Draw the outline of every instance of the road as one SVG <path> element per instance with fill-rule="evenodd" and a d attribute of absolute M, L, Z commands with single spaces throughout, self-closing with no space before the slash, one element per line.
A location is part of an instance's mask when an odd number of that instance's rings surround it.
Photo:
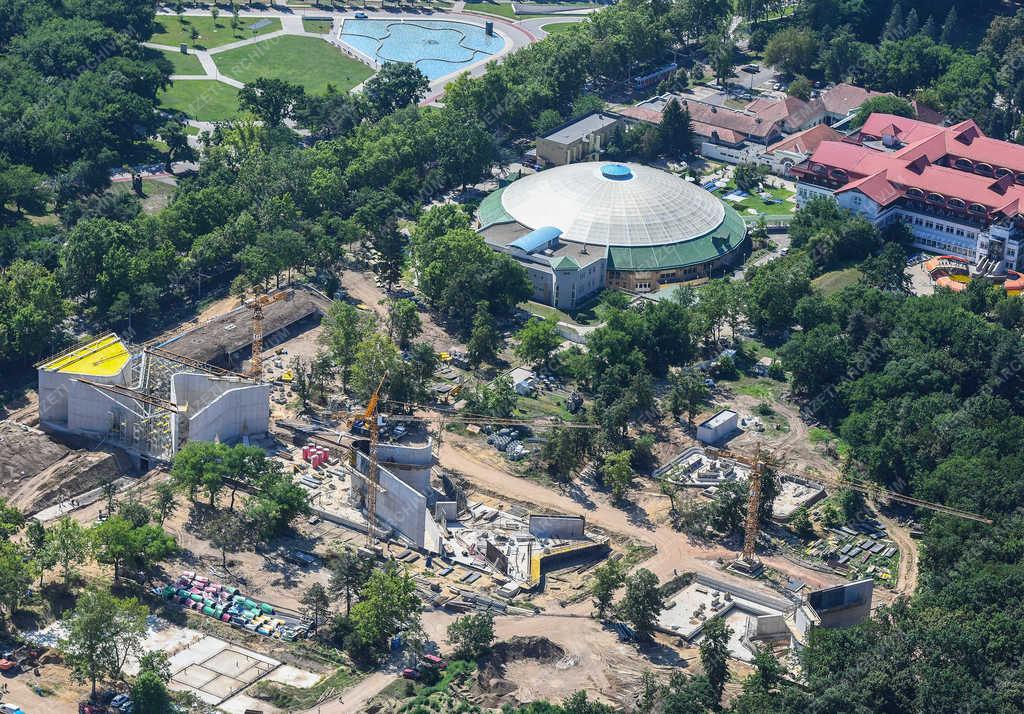
<path fill-rule="evenodd" d="M 909 530 L 901 526 L 892 519 L 884 515 L 876 506 L 874 510 L 877 517 L 900 550 L 900 560 L 897 575 L 897 582 L 894 591 L 896 595 L 908 596 L 913 594 L 917 587 L 919 572 L 919 556 L 916 542 L 910 537 Z"/>
<path fill-rule="evenodd" d="M 366 703 L 396 679 L 396 675 L 392 673 L 378 670 L 341 694 L 341 696 L 327 701 L 316 707 L 307 710 L 301 714 L 353 714 L 364 711 Z"/>

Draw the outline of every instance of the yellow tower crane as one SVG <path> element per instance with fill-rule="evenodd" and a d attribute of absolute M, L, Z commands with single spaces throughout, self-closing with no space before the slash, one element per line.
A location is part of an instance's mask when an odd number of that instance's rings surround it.
<path fill-rule="evenodd" d="M 262 367 L 263 337 L 263 307 L 282 300 L 291 300 L 294 295 L 294 291 L 289 289 L 272 294 L 259 294 L 244 302 L 244 306 L 252 311 L 252 357 L 251 376 L 257 381 L 262 381 L 263 373 Z"/>
<path fill-rule="evenodd" d="M 782 460 L 774 454 L 767 452 L 758 443 L 753 457 L 726 450 L 709 448 L 709 454 L 741 463 L 750 467 L 749 492 L 745 522 L 744 544 L 742 553 L 736 564 L 744 571 L 758 570 L 760 562 L 756 554 L 756 544 L 760 529 L 759 512 L 764 475 L 768 468 L 779 468 Z M 982 515 L 902 494 L 856 478 L 848 477 L 844 479 L 819 474 L 799 473 L 793 474 L 835 489 L 850 489 L 874 498 L 886 499 L 952 516 L 992 525 L 992 520 Z"/>

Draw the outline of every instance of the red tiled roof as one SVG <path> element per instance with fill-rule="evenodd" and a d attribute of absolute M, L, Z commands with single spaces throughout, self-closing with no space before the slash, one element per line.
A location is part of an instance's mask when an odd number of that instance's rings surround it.
<path fill-rule="evenodd" d="M 853 190 L 858 190 L 873 200 L 881 206 L 887 205 L 901 196 L 902 192 L 888 180 L 885 169 L 869 176 L 855 180 L 847 184 L 836 192 L 840 193 Z"/>
<path fill-rule="evenodd" d="M 879 113 L 872 113 L 859 132 L 863 136 L 880 139 L 887 130 L 894 132 L 896 137 L 903 143 L 912 143 L 934 135 L 943 129 L 929 123 L 896 115 Z"/>
<path fill-rule="evenodd" d="M 738 144 L 742 142 L 746 139 L 746 135 L 726 128 L 715 126 L 701 122 L 693 121 L 692 126 L 694 133 L 704 137 L 711 138 L 717 137 L 721 141 L 731 144 Z"/>
<path fill-rule="evenodd" d="M 841 83 L 822 93 L 820 100 L 826 111 L 832 114 L 841 115 L 847 115 L 857 109 L 867 100 L 883 94 L 871 91 L 858 86 L 845 83 Z"/>
<path fill-rule="evenodd" d="M 945 117 L 935 109 L 915 99 L 911 103 L 915 111 L 918 120 L 932 124 L 939 125 L 945 122 Z"/>
<path fill-rule="evenodd" d="M 867 121 L 862 135 L 873 137 L 893 130 L 901 141 L 907 142 L 907 136 L 917 138 L 896 151 L 883 151 L 841 141 L 822 141 L 809 159 L 811 163 L 845 171 L 851 180 L 837 191 L 859 190 L 883 206 L 889 204 L 910 188 L 983 205 L 991 211 L 1016 216 L 1024 207 L 1024 187 L 1017 183 L 1013 173 L 997 178 L 938 164 L 960 156 L 976 163 L 982 162 L 1020 172 L 1024 171 L 1024 146 L 986 138 L 972 120 L 949 127 L 940 127 L 889 115 L 874 114 Z"/>
<path fill-rule="evenodd" d="M 841 141 L 844 135 L 824 124 L 819 124 L 790 136 L 769 147 L 769 152 L 786 151 L 809 154 L 814 152 L 823 141 Z"/>
<path fill-rule="evenodd" d="M 660 124 L 662 119 L 662 113 L 656 110 L 633 106 L 626 106 L 615 109 L 613 113 L 630 118 L 652 124 Z"/>
<path fill-rule="evenodd" d="M 762 97 L 751 102 L 746 106 L 746 110 L 755 114 L 765 122 L 782 122 L 789 130 L 795 130 L 814 118 L 823 115 L 823 108 L 819 100 L 805 101 L 796 97 L 787 96 L 783 99 L 778 99 Z"/>

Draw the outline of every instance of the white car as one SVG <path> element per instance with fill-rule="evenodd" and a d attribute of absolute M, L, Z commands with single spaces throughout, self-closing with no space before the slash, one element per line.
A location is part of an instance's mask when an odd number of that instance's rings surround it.
<path fill-rule="evenodd" d="M 23 710 L 17 705 L 12 703 L 0 703 L 0 714 L 25 714 Z"/>

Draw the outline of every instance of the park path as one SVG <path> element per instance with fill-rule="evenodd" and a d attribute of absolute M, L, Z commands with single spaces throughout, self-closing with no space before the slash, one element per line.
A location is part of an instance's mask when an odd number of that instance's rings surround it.
<path fill-rule="evenodd" d="M 300 714 L 354 714 L 365 711 L 365 704 L 396 679 L 396 675 L 385 671 L 376 671 L 353 686 L 341 693 L 339 697 L 330 699 L 317 706 L 307 710 Z"/>

